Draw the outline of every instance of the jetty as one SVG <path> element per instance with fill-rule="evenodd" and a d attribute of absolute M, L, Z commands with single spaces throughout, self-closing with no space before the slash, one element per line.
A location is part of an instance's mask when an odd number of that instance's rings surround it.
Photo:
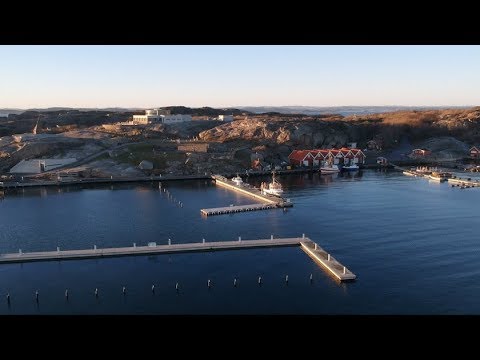
<path fill-rule="evenodd" d="M 29 252 L 23 252 L 19 249 L 18 253 L 0 254 L 0 264 L 45 261 L 77 260 L 83 259 L 128 256 L 149 255 L 194 252 L 200 252 L 230 250 L 256 248 L 264 248 L 288 246 L 298 246 L 311 257 L 331 275 L 336 279 L 340 281 L 356 280 L 356 276 L 324 250 L 320 246 L 304 235 L 296 238 L 274 238 L 272 234 L 271 239 L 242 240 L 240 236 L 238 240 L 230 241 L 206 242 L 204 238 L 202 242 L 196 243 L 192 243 L 172 244 L 170 238 L 167 245 L 157 245 L 154 241 L 145 246 L 138 246 L 134 243 L 132 247 L 106 248 L 98 248 L 95 245 L 92 249 L 72 250 L 61 250 L 57 247 L 57 251 Z"/>
<path fill-rule="evenodd" d="M 464 179 L 456 177 L 454 178 L 450 178 L 449 177 L 448 182 L 452 184 L 452 187 L 456 187 L 457 186 L 461 188 L 480 187 L 480 182 L 477 180 L 472 181 L 471 178 L 465 179 Z"/>
<path fill-rule="evenodd" d="M 249 184 L 245 183 L 238 185 L 232 181 L 221 175 L 212 175 L 212 179 L 214 180 L 216 185 L 220 186 L 239 193 L 253 198 L 262 202 L 248 205 L 231 205 L 227 207 L 210 208 L 206 209 L 201 209 L 201 214 L 206 216 L 226 214 L 241 212 L 291 207 L 294 205 L 287 199 L 262 193 L 259 189 Z"/>
<path fill-rule="evenodd" d="M 208 216 L 226 214 L 230 214 L 234 213 L 251 211 L 262 210 L 273 209 L 277 208 L 277 204 L 251 204 L 249 205 L 241 205 L 225 207 L 202 209 L 201 210 L 202 215 Z"/>

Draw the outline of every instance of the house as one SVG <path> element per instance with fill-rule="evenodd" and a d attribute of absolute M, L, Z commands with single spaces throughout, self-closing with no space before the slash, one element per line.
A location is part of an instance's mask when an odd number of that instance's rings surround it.
<path fill-rule="evenodd" d="M 133 115 L 132 125 L 141 124 L 145 125 L 146 124 L 158 122 L 164 124 L 169 124 L 189 121 L 193 121 L 191 115 L 181 114 L 171 114 L 170 110 L 158 109 L 150 109 L 145 111 L 145 115 Z"/>
<path fill-rule="evenodd" d="M 219 115 L 217 119 L 220 121 L 228 122 L 232 122 L 233 120 L 233 115 Z"/>
<path fill-rule="evenodd" d="M 328 149 L 319 149 L 321 150 L 316 150 L 316 154 L 314 160 L 314 166 L 324 166 L 326 162 L 330 155 L 330 153 Z"/>
<path fill-rule="evenodd" d="M 387 158 L 383 157 L 377 157 L 377 161 L 376 159 L 377 164 L 378 164 L 382 166 L 386 166 L 388 165 L 388 161 Z"/>
<path fill-rule="evenodd" d="M 480 151 L 476 146 L 472 146 L 474 147 L 470 148 L 469 153 L 470 151 L 470 157 L 473 158 L 480 158 Z"/>
<path fill-rule="evenodd" d="M 418 149 L 411 150 L 413 151 L 409 154 L 409 157 L 414 158 L 423 157 L 427 156 L 431 154 L 431 151 L 427 149 L 422 149 L 418 148 Z"/>
<path fill-rule="evenodd" d="M 313 166 L 313 162 L 314 156 L 309 150 L 294 150 L 288 157 L 289 160 L 291 165 L 308 167 L 309 166 Z"/>
<path fill-rule="evenodd" d="M 352 148 L 354 149 L 350 149 L 350 151 L 353 156 L 353 158 L 352 159 L 354 164 L 364 164 L 366 156 L 361 149 Z"/>

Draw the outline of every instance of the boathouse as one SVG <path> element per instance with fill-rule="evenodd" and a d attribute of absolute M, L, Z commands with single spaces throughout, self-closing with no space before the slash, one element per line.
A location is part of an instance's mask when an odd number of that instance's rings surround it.
<path fill-rule="evenodd" d="M 476 146 L 472 146 L 474 147 L 471 147 L 469 151 L 470 153 L 470 157 L 475 159 L 480 158 L 480 151 Z"/>
<path fill-rule="evenodd" d="M 309 166 L 313 166 L 314 155 L 308 150 L 294 150 L 288 157 L 289 160 L 291 165 L 307 167 Z"/>

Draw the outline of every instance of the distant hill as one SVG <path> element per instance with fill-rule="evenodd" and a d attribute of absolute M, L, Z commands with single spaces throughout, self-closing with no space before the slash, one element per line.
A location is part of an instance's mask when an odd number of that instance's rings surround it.
<path fill-rule="evenodd" d="M 245 106 L 239 108 L 256 114 L 271 113 L 292 114 L 321 115 L 338 114 L 343 116 L 358 115 L 362 115 L 400 111 L 427 110 L 460 109 L 466 109 L 472 106 L 429 106 L 431 107 L 423 106 L 342 106 L 328 107 L 306 106 Z"/>
<path fill-rule="evenodd" d="M 48 108 L 15 109 L 0 108 L 0 113 L 20 114 L 26 112 L 34 112 L 47 113 L 71 111 L 92 112 L 98 111 L 101 112 L 114 112 L 123 113 L 128 112 L 143 113 L 146 108 L 123 108 L 119 107 L 99 108 L 82 108 L 60 107 L 52 107 Z M 237 115 L 247 114 L 251 112 L 235 108 L 216 108 L 208 107 L 194 108 L 182 106 L 168 106 L 166 107 L 157 107 L 159 108 L 171 110 L 172 114 L 186 114 L 198 116 L 210 116 L 215 117 L 222 114 Z"/>
<path fill-rule="evenodd" d="M 170 110 L 172 114 L 185 114 L 199 116 L 206 116 L 215 117 L 222 114 L 233 115 L 252 114 L 248 111 L 235 108 L 215 108 L 207 107 L 197 108 L 193 108 L 182 106 L 168 106 L 166 107 L 160 107 L 163 109 Z"/>

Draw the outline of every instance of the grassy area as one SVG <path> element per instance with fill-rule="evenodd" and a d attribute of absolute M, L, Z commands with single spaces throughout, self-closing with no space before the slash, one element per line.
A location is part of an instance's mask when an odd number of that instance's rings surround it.
<path fill-rule="evenodd" d="M 168 162 L 177 161 L 184 162 L 186 158 L 185 154 L 176 152 L 169 152 L 153 151 L 152 145 L 144 144 L 133 144 L 135 145 L 128 146 L 128 150 L 114 157 L 117 162 L 130 164 L 137 167 L 142 160 L 146 160 L 152 162 L 154 166 L 154 169 L 160 170 L 164 170 L 167 166 Z"/>

